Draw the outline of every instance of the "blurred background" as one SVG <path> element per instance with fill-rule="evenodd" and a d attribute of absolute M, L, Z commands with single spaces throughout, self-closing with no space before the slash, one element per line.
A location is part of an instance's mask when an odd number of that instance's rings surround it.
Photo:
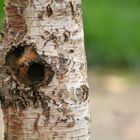
<path fill-rule="evenodd" d="M 88 65 L 88 70 L 90 89 L 90 102 L 92 118 L 92 133 L 91 140 L 140 140 L 140 109 L 139 111 L 140 103 L 140 38 L 140 1 L 138 0 L 83 0 L 83 15 L 84 21 L 85 39 L 85 43 L 87 55 Z M 3 0 L 0 0 L 0 30 L 2 30 L 3 16 Z"/>

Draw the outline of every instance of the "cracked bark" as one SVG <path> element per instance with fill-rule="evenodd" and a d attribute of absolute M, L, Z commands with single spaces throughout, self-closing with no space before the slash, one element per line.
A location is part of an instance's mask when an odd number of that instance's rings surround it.
<path fill-rule="evenodd" d="M 1 104 L 4 116 L 5 132 L 5 140 L 89 140 L 89 133 L 90 119 L 88 107 L 88 95 L 87 70 L 83 36 L 83 30 L 81 6 L 81 0 L 5 0 L 5 15 L 6 13 L 4 28 L 3 42 L 4 46 L 0 52 L 0 68 L 1 72 L 0 77 L 0 96 Z"/>

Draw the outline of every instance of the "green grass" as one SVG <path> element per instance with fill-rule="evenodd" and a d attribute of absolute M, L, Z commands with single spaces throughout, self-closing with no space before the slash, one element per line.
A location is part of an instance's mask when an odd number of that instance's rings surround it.
<path fill-rule="evenodd" d="M 0 0 L 0 30 L 2 30 L 2 26 L 4 26 L 2 24 L 3 22 L 4 10 L 3 11 L 4 4 L 3 0 Z"/>
<path fill-rule="evenodd" d="M 140 69 L 140 14 L 140 1 L 138 0 L 87 0 L 83 0 L 84 25 L 85 33 L 85 37 L 86 49 L 88 58 L 89 66 L 93 66 L 109 68 L 114 67 L 114 68 L 118 67 L 127 68 L 133 69 L 138 68 Z M 0 0 L 0 30 L 2 29 L 3 13 L 3 2 L 4 1 Z"/>

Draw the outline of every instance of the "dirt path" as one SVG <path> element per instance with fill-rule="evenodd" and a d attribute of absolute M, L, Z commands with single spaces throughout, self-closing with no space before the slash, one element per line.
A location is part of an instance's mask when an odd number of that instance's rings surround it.
<path fill-rule="evenodd" d="M 137 78 L 129 76 L 124 76 L 124 77 L 116 75 L 108 74 L 110 75 L 98 76 L 96 77 L 92 76 L 97 74 L 95 74 L 89 73 L 89 77 L 93 77 L 89 79 L 91 88 L 91 94 L 90 94 L 92 110 L 91 110 L 93 122 L 92 120 L 92 139 L 90 140 L 140 140 L 140 109 L 139 111 L 140 103 L 140 81 L 135 79 L 137 79 Z"/>

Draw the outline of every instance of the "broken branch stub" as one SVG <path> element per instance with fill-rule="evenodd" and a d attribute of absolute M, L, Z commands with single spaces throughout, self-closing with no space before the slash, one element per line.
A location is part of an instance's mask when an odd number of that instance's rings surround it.
<path fill-rule="evenodd" d="M 29 45 L 26 44 L 26 42 L 23 42 L 19 44 L 14 46 L 14 44 L 9 51 L 6 56 L 6 63 L 7 73 L 11 76 L 13 80 L 18 82 L 19 84 L 23 84 L 27 86 L 40 86 L 46 84 L 48 85 L 51 81 L 53 77 L 54 73 L 54 72 L 51 67 L 51 65 L 47 64 L 45 60 L 43 60 L 37 52 L 33 43 Z"/>

